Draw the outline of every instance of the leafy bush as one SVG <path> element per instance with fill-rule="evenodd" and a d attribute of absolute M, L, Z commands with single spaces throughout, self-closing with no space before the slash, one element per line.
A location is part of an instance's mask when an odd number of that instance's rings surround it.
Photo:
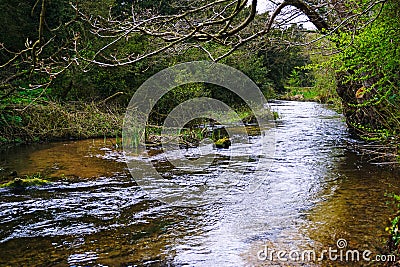
<path fill-rule="evenodd" d="M 381 11 L 375 11 L 382 13 L 375 21 L 359 31 L 355 35 L 351 32 L 341 32 L 339 37 L 335 41 L 341 51 L 335 58 L 334 64 L 338 71 L 339 83 L 338 92 L 343 101 L 348 125 L 359 134 L 367 140 L 374 140 L 379 139 L 388 140 L 393 136 L 400 135 L 400 71 L 400 36 L 398 32 L 400 25 L 400 2 L 392 0 L 387 2 Z"/>

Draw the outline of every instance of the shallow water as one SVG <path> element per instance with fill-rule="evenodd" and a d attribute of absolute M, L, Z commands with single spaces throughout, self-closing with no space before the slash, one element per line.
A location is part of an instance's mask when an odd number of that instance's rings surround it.
<path fill-rule="evenodd" d="M 270 104 L 281 116 L 274 130 L 276 149 L 273 159 L 256 155 L 255 160 L 246 160 L 225 150 L 216 150 L 216 163 L 205 171 L 188 173 L 172 167 L 165 159 L 165 154 L 154 148 L 148 154 L 147 159 L 166 178 L 182 181 L 203 181 L 216 190 L 205 190 L 202 197 L 209 197 L 213 201 L 187 207 L 175 207 L 161 202 L 149 195 L 139 187 L 129 172 L 124 155 L 115 145 L 115 139 L 105 139 L 62 142 L 13 148 L 1 154 L 0 159 L 3 177 L 15 169 L 20 176 L 39 172 L 53 182 L 49 185 L 22 190 L 0 189 L 0 265 L 21 266 L 246 266 L 380 266 L 375 262 L 362 261 L 357 262 L 333 261 L 325 256 L 323 261 L 279 261 L 274 254 L 272 260 L 263 258 L 266 245 L 270 250 L 301 251 L 313 249 L 317 254 L 330 247 L 337 250 L 337 240 L 341 238 L 348 242 L 344 249 L 371 250 L 373 255 L 379 254 L 386 238 L 384 230 L 392 211 L 387 207 L 385 192 L 400 192 L 400 172 L 381 168 L 362 161 L 361 157 L 346 149 L 346 142 L 351 141 L 340 115 L 318 103 L 278 101 Z M 247 178 L 234 180 L 236 184 L 225 190 L 212 184 L 216 177 L 227 179 L 236 175 Z M 143 150 L 132 158 L 137 161 L 138 173 L 145 173 L 142 163 Z M 252 179 L 258 183 L 256 190 L 246 190 L 246 179 Z M 195 148 L 184 151 L 190 156 L 198 153 Z"/>

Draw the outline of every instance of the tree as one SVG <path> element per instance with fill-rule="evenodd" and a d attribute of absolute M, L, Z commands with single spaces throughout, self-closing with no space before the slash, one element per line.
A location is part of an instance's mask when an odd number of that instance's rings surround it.
<path fill-rule="evenodd" d="M 357 0 L 335 1 L 295 0 L 269 1 L 268 15 L 260 19 L 257 15 L 257 0 L 252 0 L 248 6 L 248 0 L 215 0 L 191 1 L 175 0 L 166 5 L 163 1 L 123 1 L 105 0 L 98 2 L 73 3 L 66 13 L 66 5 L 65 1 L 43 0 L 36 3 L 34 10 L 40 10 L 39 18 L 36 18 L 37 37 L 26 43 L 26 48 L 18 51 L 3 47 L 2 52 L 5 63 L 0 66 L 3 70 L 16 62 L 23 62 L 42 74 L 47 74 L 48 78 L 54 78 L 72 65 L 78 65 L 86 71 L 93 63 L 102 66 L 122 66 L 136 63 L 162 53 L 175 53 L 192 46 L 199 46 L 213 60 L 218 61 L 252 40 L 259 39 L 266 43 L 273 42 L 276 37 L 273 33 L 276 29 L 288 27 L 293 19 L 306 16 L 315 26 L 317 30 L 327 35 L 341 31 L 356 29 L 361 17 L 370 17 L 373 12 L 387 1 Z M 62 18 L 56 27 L 51 28 L 47 37 L 43 35 L 50 16 Z M 230 48 L 213 54 L 205 48 L 207 43 L 216 43 Z M 151 44 L 142 50 L 130 49 L 131 44 L 136 44 L 138 36 Z M 47 7 L 58 2 L 60 8 L 46 12 Z M 2 85 L 8 82 L 11 75 L 4 75 Z M 118 45 L 127 49 L 117 49 Z M 58 14 L 70 14 L 65 17 Z"/>
<path fill-rule="evenodd" d="M 380 65 L 376 61 L 362 74 L 353 72 L 359 64 L 370 64 L 364 59 L 351 67 L 349 58 L 362 55 L 352 43 L 362 44 L 364 38 L 369 38 L 366 30 L 372 22 L 380 23 L 378 18 L 385 16 L 396 19 L 394 13 L 382 12 L 386 6 L 396 6 L 395 0 L 337 0 L 333 1 L 311 0 L 291 0 L 269 1 L 267 11 L 264 15 L 257 15 L 257 0 L 201 0 L 191 1 L 181 0 L 167 1 L 161 0 L 131 1 L 107 0 L 80 3 L 76 1 L 69 4 L 60 0 L 46 0 L 30 1 L 26 0 L 18 3 L 21 13 L 30 12 L 30 17 L 24 19 L 22 13 L 18 18 L 25 27 L 17 34 L 21 37 L 14 47 L 12 37 L 3 40 L 0 49 L 1 64 L 0 85 L 0 100 L 6 100 L 13 94 L 32 95 L 30 99 L 42 96 L 56 83 L 63 83 L 67 93 L 74 81 L 79 75 L 93 69 L 105 78 L 97 82 L 108 81 L 107 77 L 114 75 L 113 71 L 108 72 L 103 68 L 130 66 L 129 68 L 117 68 L 119 77 L 127 77 L 147 69 L 158 70 L 153 59 L 157 56 L 157 61 L 168 66 L 167 58 L 171 55 L 182 55 L 188 51 L 199 50 L 212 61 L 220 61 L 231 55 L 241 47 L 245 46 L 252 51 L 260 51 L 260 46 L 274 47 L 278 42 L 295 51 L 297 46 L 305 44 L 287 34 L 291 24 L 298 24 L 300 20 L 311 22 L 319 34 L 317 38 L 307 42 L 312 43 L 321 38 L 330 38 L 336 45 L 337 51 L 345 55 L 337 60 L 345 62 L 338 77 L 339 93 L 346 105 L 346 112 L 351 128 L 358 123 L 364 124 L 380 114 L 375 112 L 376 106 L 366 112 L 364 108 L 352 106 L 363 103 L 354 102 L 354 86 L 349 86 L 348 79 L 355 81 L 351 84 L 360 85 L 359 81 L 375 84 L 377 81 L 367 81 L 364 77 L 386 77 L 380 85 L 384 87 L 393 85 L 394 78 L 387 79 L 387 75 L 376 72 Z M 398 105 L 397 94 L 386 93 L 392 100 L 382 103 L 385 107 Z M 386 70 L 396 74 L 397 65 L 390 63 Z M 10 1 L 1 5 L 6 10 L 18 4 Z M 386 123 L 391 124 L 399 122 L 396 117 Z M 72 82 L 65 84 L 65 77 L 70 78 Z M 271 63 L 269 55 L 264 66 Z M 274 83 L 278 84 L 282 79 L 278 77 Z M 386 33 L 386 26 L 382 26 L 382 31 Z M 9 15 L 2 19 L 9 20 Z M 354 75 L 361 75 L 355 80 Z M 355 50 L 348 49 L 353 46 Z"/>
<path fill-rule="evenodd" d="M 113 44 L 127 38 L 136 33 L 150 37 L 155 46 L 141 54 L 128 54 L 115 57 L 107 57 L 103 53 L 84 60 L 105 66 L 125 65 L 134 63 L 159 53 L 165 52 L 169 49 L 176 48 L 181 44 L 186 44 L 196 42 L 206 43 L 213 42 L 221 44 L 231 48 L 228 52 L 218 55 L 213 55 L 204 49 L 212 60 L 218 60 L 230 54 L 239 47 L 250 41 L 270 34 L 272 29 L 286 28 L 292 20 L 305 15 L 315 26 L 317 30 L 327 35 L 345 30 L 357 29 L 357 22 L 366 22 L 359 19 L 366 16 L 370 17 L 376 8 L 384 4 L 387 0 L 375 1 L 324 1 L 285 0 L 278 2 L 270 1 L 270 10 L 268 18 L 263 21 L 257 20 L 257 0 L 252 0 L 249 7 L 246 0 L 215 0 L 213 1 L 194 1 L 189 4 L 183 1 L 185 9 L 176 14 L 168 15 L 160 15 L 144 12 L 135 12 L 136 1 L 132 3 L 132 13 L 122 21 L 109 18 L 90 18 L 86 20 L 94 30 L 98 37 L 111 36 Z M 106 52 L 108 47 L 104 47 L 101 52 Z"/>

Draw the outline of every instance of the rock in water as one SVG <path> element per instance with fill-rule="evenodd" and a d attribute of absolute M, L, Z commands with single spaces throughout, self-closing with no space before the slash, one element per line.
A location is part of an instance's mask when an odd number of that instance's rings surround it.
<path fill-rule="evenodd" d="M 216 141 L 215 144 L 216 148 L 222 148 L 226 149 L 230 147 L 231 146 L 231 142 L 229 138 L 230 137 L 226 137 L 222 138 Z"/>

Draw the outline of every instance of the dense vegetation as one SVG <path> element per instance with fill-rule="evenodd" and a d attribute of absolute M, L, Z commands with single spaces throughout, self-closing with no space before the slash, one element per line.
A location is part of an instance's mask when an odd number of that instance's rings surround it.
<path fill-rule="evenodd" d="M 119 134 L 125 107 L 135 90 L 150 76 L 167 67 L 184 61 L 207 59 L 207 55 L 198 47 L 192 46 L 180 51 L 164 53 L 131 65 L 120 67 L 105 67 L 84 62 L 68 61 L 76 53 L 83 55 L 93 55 L 108 41 L 91 34 L 89 25 L 81 19 L 75 18 L 75 14 L 66 1 L 46 1 L 45 24 L 41 29 L 40 20 L 40 8 L 29 1 L 18 3 L 10 1 L 2 4 L 5 10 L 18 10 L 19 14 L 16 18 L 10 11 L 2 18 L 3 24 L 11 26 L 3 29 L 3 48 L 0 52 L 0 57 L 2 62 L 0 102 L 0 143 L 25 142 L 71 138 L 83 138 L 99 136 L 114 136 Z M 244 47 L 221 61 L 241 70 L 255 81 L 269 99 L 274 97 L 276 92 L 282 92 L 286 81 L 296 67 L 304 66 L 310 62 L 309 57 L 303 53 L 301 47 L 287 47 L 282 44 L 275 44 L 255 51 L 251 46 Z M 242 109 L 238 98 L 225 89 L 205 84 L 198 84 L 177 88 L 163 98 L 155 109 L 152 123 L 158 123 L 160 119 L 178 104 L 193 97 L 206 96 L 218 99 L 238 109 Z M 140 35 L 135 35 L 129 40 L 115 46 L 115 50 L 121 50 L 125 53 L 141 53 L 153 46 L 150 40 Z M 109 1 L 107 5 L 100 3 L 86 3 L 81 7 L 84 11 L 100 16 L 106 16 L 109 5 L 118 16 L 126 15 L 125 5 Z M 284 31 L 276 31 L 280 35 L 286 35 L 294 41 L 298 41 L 305 36 L 300 27 L 294 26 Z M 30 49 L 37 38 L 37 44 L 48 42 L 40 51 Z M 226 50 L 222 45 L 210 44 L 207 48 L 213 51 Z M 165 9 L 159 10 L 165 14 L 174 13 L 173 8 L 162 5 Z M 79 48 L 76 52 L 68 47 L 75 41 Z M 147 2 L 142 8 L 153 8 Z M 298 70 L 305 74 L 308 70 Z M 61 62 L 64 57 L 67 62 Z"/>
<path fill-rule="evenodd" d="M 381 149 L 380 153 L 381 157 L 385 154 L 392 155 L 396 154 L 399 147 L 400 127 L 400 92 L 399 88 L 400 84 L 400 36 L 396 33 L 400 27 L 399 14 L 400 3 L 396 1 L 388 1 L 380 11 L 380 16 L 374 21 L 356 32 L 341 32 L 334 41 L 342 52 L 334 57 L 334 65 L 337 72 L 339 84 L 336 90 L 342 99 L 344 111 L 349 127 L 358 135 L 368 141 L 380 140 L 392 145 L 391 151 Z"/>
<path fill-rule="evenodd" d="M 336 102 L 338 92 L 348 124 L 355 134 L 369 141 L 383 141 L 386 145 L 381 153 L 394 156 L 398 148 L 400 127 L 399 64 L 399 3 L 394 0 L 382 1 L 378 3 L 365 0 L 349 0 L 333 5 L 317 5 L 312 1 L 283 1 L 277 12 L 290 5 L 307 15 L 318 31 L 310 31 L 297 24 L 284 24 L 284 20 L 275 19 L 275 13 L 256 14 L 253 5 L 247 6 L 240 1 L 235 5 L 224 6 L 224 1 L 203 1 L 190 6 L 181 1 L 122 1 L 106 0 L 73 4 L 62 0 L 50 0 L 26 1 L 3 1 L 0 5 L 3 11 L 1 35 L 0 60 L 0 143 L 7 143 L 100 136 L 119 135 L 124 109 L 135 90 L 150 76 L 167 67 L 180 62 L 214 58 L 241 70 L 256 82 L 269 99 L 287 93 L 288 98 Z M 242 110 L 240 99 L 221 88 L 204 84 L 197 84 L 177 88 L 164 97 L 155 110 L 152 123 L 156 123 L 176 105 L 192 97 L 210 96 Z M 213 16 L 217 9 L 222 16 L 231 11 L 232 19 L 224 21 L 226 26 Z M 207 23 L 194 27 L 197 32 L 191 35 L 185 35 L 202 17 Z M 179 26 L 184 21 L 188 26 L 167 31 L 168 22 Z M 141 21 L 147 28 L 130 27 L 132 21 Z M 206 9 L 207 4 L 215 9 Z M 157 19 L 166 19 L 161 24 Z"/>

